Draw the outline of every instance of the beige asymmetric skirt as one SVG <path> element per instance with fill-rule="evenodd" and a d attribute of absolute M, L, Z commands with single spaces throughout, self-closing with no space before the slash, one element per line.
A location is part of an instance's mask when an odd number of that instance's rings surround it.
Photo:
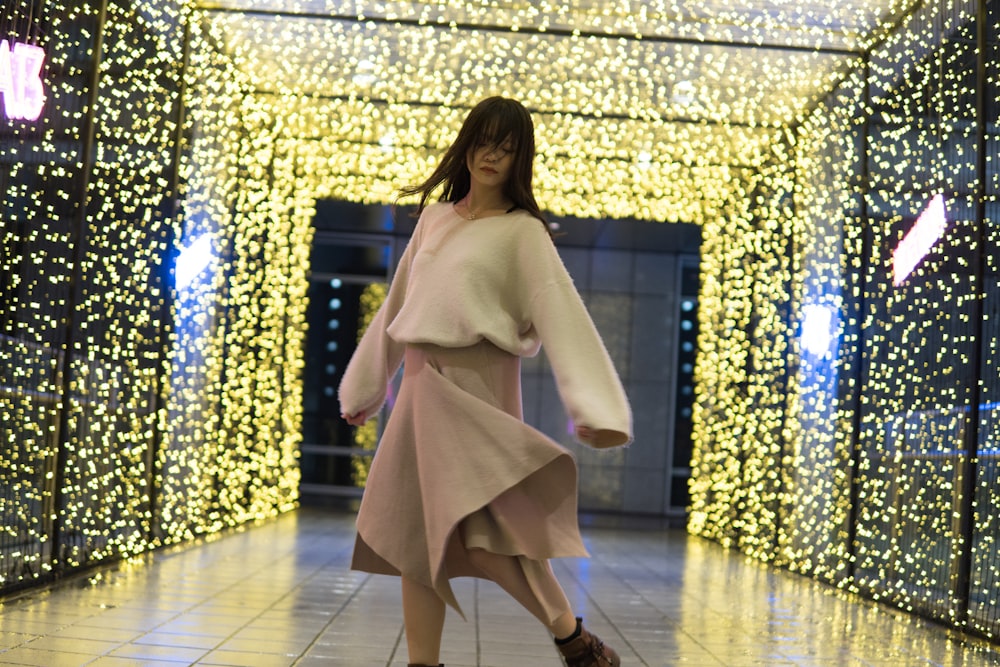
<path fill-rule="evenodd" d="M 487 577 L 469 561 L 467 550 L 477 548 L 517 558 L 540 603 L 553 620 L 568 609 L 562 592 L 545 586 L 549 558 L 586 556 L 577 521 L 577 471 L 574 459 L 566 449 L 522 422 L 519 359 L 487 342 L 464 348 L 445 348 L 429 345 L 407 346 L 400 390 L 372 464 L 357 521 L 358 534 L 351 568 L 381 574 L 402 575 L 435 589 L 442 599 L 462 614 L 448 581 L 455 576 Z"/>

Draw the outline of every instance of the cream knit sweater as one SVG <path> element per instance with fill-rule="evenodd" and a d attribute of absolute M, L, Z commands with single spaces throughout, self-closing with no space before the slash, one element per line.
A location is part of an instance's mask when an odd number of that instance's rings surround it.
<path fill-rule="evenodd" d="M 469 221 L 457 214 L 450 203 L 437 203 L 425 208 L 397 268 L 386 300 L 366 331 L 345 372 L 339 391 L 342 413 L 374 415 L 384 402 L 388 384 L 400 366 L 406 344 L 428 343 L 444 347 L 464 347 L 485 339 L 513 355 L 534 356 L 544 344 L 563 404 L 574 423 L 599 431 L 596 439 L 585 444 L 600 448 L 627 444 L 632 438 L 631 412 L 625 392 L 604 345 L 542 222 L 523 211 Z"/>

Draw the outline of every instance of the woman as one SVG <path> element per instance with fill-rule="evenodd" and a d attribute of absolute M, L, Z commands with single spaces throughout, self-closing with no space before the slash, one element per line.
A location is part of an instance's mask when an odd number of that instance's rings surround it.
<path fill-rule="evenodd" d="M 473 576 L 494 580 L 549 629 L 570 667 L 620 665 L 619 656 L 581 625 L 552 571 L 549 558 L 587 556 L 577 525 L 576 465 L 569 451 L 522 422 L 519 357 L 535 355 L 543 343 L 578 439 L 597 448 L 624 445 L 631 441 L 631 415 L 627 398 L 607 352 L 552 243 L 531 188 L 535 149 L 533 124 L 526 108 L 514 100 L 492 97 L 475 106 L 436 170 L 423 184 L 402 190 L 401 196 L 420 194 L 418 221 L 383 304 L 361 340 L 338 390 L 343 417 L 358 426 L 377 413 L 385 399 L 387 387 L 402 362 L 403 381 L 370 471 L 357 522 L 358 531 L 352 569 L 401 576 L 404 619 L 411 667 L 438 665 L 446 603 L 462 613 L 448 582 L 452 577 Z M 437 187 L 444 186 L 439 203 L 426 204 Z"/>

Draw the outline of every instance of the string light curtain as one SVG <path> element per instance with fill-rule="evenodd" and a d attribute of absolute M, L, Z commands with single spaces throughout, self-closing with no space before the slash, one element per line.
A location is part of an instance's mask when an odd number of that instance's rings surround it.
<path fill-rule="evenodd" d="M 997 338 L 996 127 L 998 100 L 996 39 L 1000 26 L 996 1 L 933 0 L 916 7 L 796 128 L 783 176 L 771 179 L 776 191 L 793 197 L 793 208 L 743 209 L 727 222 L 728 240 L 705 234 L 698 396 L 690 529 L 761 558 L 991 638 L 1000 630 L 997 584 L 1000 560 L 996 539 Z M 791 280 L 787 291 L 763 277 L 765 267 L 782 265 L 781 252 L 790 252 Z M 760 348 L 788 349 L 788 383 L 781 383 L 781 367 L 762 358 Z M 759 254 L 773 234 L 755 235 L 769 225 L 790 238 Z M 786 304 L 791 317 L 766 330 L 760 326 Z M 768 441 L 773 431 L 782 420 L 782 438 Z"/>
<path fill-rule="evenodd" d="M 791 173 L 787 166 L 791 148 L 782 135 L 776 133 L 769 160 L 745 181 L 742 205 L 723 218 L 705 226 L 702 249 L 701 290 L 699 297 L 699 358 L 696 368 L 693 446 L 689 529 L 763 559 L 771 561 L 779 523 L 781 493 L 782 449 L 790 355 L 787 327 L 791 284 L 791 248 L 786 229 L 793 218 L 790 211 Z"/>
<path fill-rule="evenodd" d="M 788 345 L 793 355 L 784 447 L 782 525 L 797 527 L 780 531 L 777 560 L 789 567 L 837 584 L 848 579 L 850 558 L 848 547 L 851 520 L 855 400 L 859 392 L 855 370 L 860 368 L 860 335 L 852 279 L 868 250 L 855 233 L 863 228 L 864 192 L 855 185 L 865 180 L 864 141 L 867 123 L 863 110 L 866 68 L 860 65 L 837 89 L 831 92 L 796 134 L 795 173 L 809 176 L 795 179 L 795 215 L 787 228 L 795 248 L 793 257 L 792 314 Z"/>
<path fill-rule="evenodd" d="M 302 392 L 301 385 L 305 328 L 305 297 L 311 232 L 308 222 L 292 214 L 290 162 L 276 151 L 281 117 L 248 93 L 246 80 L 216 48 L 220 36 L 194 14 L 186 23 L 185 149 L 181 161 L 182 186 L 179 210 L 178 270 L 193 248 L 205 248 L 203 254 L 190 254 L 198 274 L 176 292 L 173 315 L 175 325 L 165 426 L 170 446 L 160 450 L 162 477 L 160 530 L 169 542 L 268 517 L 295 507 L 298 491 L 298 447 L 301 437 Z"/>
<path fill-rule="evenodd" d="M 36 577 L 51 567 L 52 497 L 47 493 L 54 470 L 61 397 L 65 367 L 64 332 L 58 324 L 66 312 L 67 285 L 65 249 L 74 209 L 68 200 L 78 168 L 73 158 L 79 149 L 79 136 L 72 136 L 72 124 L 52 121 L 47 134 L 67 137 L 60 152 L 35 123 L 8 120 L 5 92 L 3 141 L 0 145 L 0 186 L 3 190 L 3 233 L 0 237 L 0 376 L 2 380 L 0 399 L 2 443 L 0 447 L 0 499 L 3 519 L 2 552 L 4 580 Z M 29 3 L 4 4 L 0 18 L 4 48 L 17 41 L 39 45 L 52 11 Z M 53 81 L 46 93 L 78 112 L 80 101 L 71 97 L 69 87 Z M 42 206 L 44 177 L 50 190 L 60 194 L 47 210 Z"/>
<path fill-rule="evenodd" d="M 249 96 L 245 82 L 182 3 L 120 3 L 95 1 L 88 3 L 5 3 L 2 19 L 5 38 L 31 41 L 45 50 L 45 107 L 38 120 L 8 120 L 2 130 L 2 251 L 0 290 L 0 479 L 3 525 L 0 548 L 0 591 L 28 586 L 69 571 L 268 516 L 294 507 L 297 497 L 305 291 L 310 231 L 289 209 L 293 205 L 291 163 L 273 151 L 281 120 Z"/>
<path fill-rule="evenodd" d="M 684 9 L 648 2 L 649 21 L 635 24 L 635 15 L 614 4 L 594 13 L 555 4 L 543 12 L 548 19 L 528 20 L 538 7 L 504 5 L 488 7 L 456 3 L 352 3 L 331 1 L 287 4 L 244 2 L 203 3 L 201 11 L 221 37 L 220 46 L 251 79 L 257 94 L 285 112 L 287 149 L 298 157 L 302 200 L 330 197 L 379 204 L 392 201 L 399 184 L 421 180 L 453 137 L 469 108 L 486 96 L 503 93 L 521 100 L 534 112 L 539 155 L 534 182 L 542 206 L 553 215 L 701 223 L 718 218 L 766 151 L 773 129 L 793 121 L 798 108 L 823 81 L 832 86 L 857 45 L 838 42 L 822 50 L 800 44 L 803 34 L 789 35 L 790 48 L 754 52 L 746 15 L 730 24 L 698 24 L 720 43 L 697 43 L 685 35 L 673 40 L 666 35 L 689 32 Z"/>
<path fill-rule="evenodd" d="M 37 31 L 28 37 L 45 50 L 45 106 L 38 119 L 9 120 L 3 129 L 3 278 L 0 283 L 3 386 L 1 472 L 3 492 L 4 544 L 0 556 L 3 587 L 22 585 L 56 572 L 141 551 L 153 539 L 152 498 L 164 359 L 163 322 L 168 289 L 161 263 L 171 238 L 171 221 L 163 198 L 170 179 L 176 118 L 169 113 L 143 114 L 144 108 L 170 108 L 177 96 L 178 71 L 170 65 L 174 56 L 153 29 L 144 29 L 130 8 L 97 2 L 82 6 L 57 3 L 5 3 L 4 25 L 16 26 L 32 14 Z M 9 111 L 12 94 L 3 95 Z"/>

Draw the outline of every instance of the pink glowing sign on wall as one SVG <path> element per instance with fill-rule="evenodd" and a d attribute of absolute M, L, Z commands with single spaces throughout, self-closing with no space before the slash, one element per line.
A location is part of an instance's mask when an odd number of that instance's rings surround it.
<path fill-rule="evenodd" d="M 947 227 L 947 222 L 944 198 L 942 194 L 937 194 L 931 200 L 893 252 L 893 260 L 892 265 L 894 286 L 901 285 L 931 249 L 944 234 Z"/>
<path fill-rule="evenodd" d="M 10 119 L 36 120 L 40 116 L 45 100 L 41 72 L 45 56 L 44 50 L 40 47 L 14 41 L 13 47 L 7 40 L 1 40 L 0 45 L 0 93 L 3 99 L 3 107 L 5 116 Z"/>

